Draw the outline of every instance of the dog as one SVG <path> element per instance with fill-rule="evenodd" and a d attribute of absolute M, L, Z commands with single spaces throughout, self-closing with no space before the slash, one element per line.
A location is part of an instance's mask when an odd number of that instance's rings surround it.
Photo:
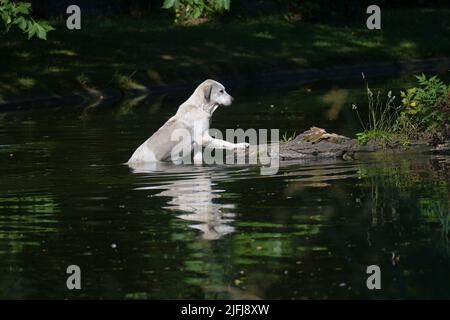
<path fill-rule="evenodd" d="M 232 143 L 211 137 L 208 131 L 210 126 L 211 118 L 215 110 L 220 106 L 228 106 L 232 104 L 234 98 L 226 92 L 225 87 L 220 83 L 214 80 L 208 79 L 199 85 L 190 97 L 184 103 L 180 105 L 176 114 L 172 117 L 148 139 L 138 147 L 128 161 L 128 165 L 133 165 L 147 162 L 174 161 L 179 161 L 181 157 L 178 157 L 179 149 L 183 151 L 189 151 L 189 157 L 194 150 L 193 156 L 194 164 L 201 164 L 203 161 L 203 156 L 202 147 L 225 149 L 245 149 L 249 147 L 249 143 Z M 178 132 L 185 132 L 188 137 L 188 139 L 180 144 L 180 139 L 177 139 L 173 136 Z"/>

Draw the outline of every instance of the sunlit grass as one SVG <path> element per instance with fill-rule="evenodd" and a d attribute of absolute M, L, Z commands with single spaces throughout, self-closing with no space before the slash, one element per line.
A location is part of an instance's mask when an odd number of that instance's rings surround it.
<path fill-rule="evenodd" d="M 255 33 L 254 37 L 255 36 L 257 38 L 272 40 L 276 38 L 269 32 L 265 31 L 263 32 L 259 32 Z"/>
<path fill-rule="evenodd" d="M 129 75 L 119 74 L 121 73 L 117 73 L 114 75 L 114 79 L 118 87 L 125 90 L 137 90 L 144 91 L 148 89 L 143 85 L 133 79 L 134 73 Z"/>
<path fill-rule="evenodd" d="M 36 80 L 31 78 L 18 78 L 17 80 L 17 84 L 21 87 L 25 89 L 29 89 L 35 86 L 36 84 Z"/>
<path fill-rule="evenodd" d="M 62 55 L 72 57 L 72 56 L 76 56 L 78 54 L 74 51 L 70 50 L 51 50 L 49 53 L 52 55 Z"/>

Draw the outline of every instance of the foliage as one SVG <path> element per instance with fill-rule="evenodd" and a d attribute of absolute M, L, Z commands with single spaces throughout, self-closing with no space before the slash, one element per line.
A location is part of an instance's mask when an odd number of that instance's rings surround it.
<path fill-rule="evenodd" d="M 383 34 L 361 29 L 361 26 L 347 27 L 291 22 L 281 17 L 242 20 L 227 24 L 198 25 L 195 29 L 175 27 L 170 19 L 154 17 L 136 17 L 122 16 L 100 21 L 96 18 L 85 16 L 83 20 L 83 29 L 90 32 L 73 32 L 69 39 L 64 19 L 49 20 L 58 30 L 50 32 L 51 41 L 30 41 L 20 32 L 10 32 L 0 37 L 0 95 L 7 99 L 56 92 L 70 92 L 80 88 L 76 77 L 83 73 L 89 77 L 92 85 L 98 88 L 117 84 L 113 81 L 116 70 L 122 74 L 128 75 L 137 70 L 133 79 L 141 84 L 160 85 L 180 81 L 191 82 L 202 78 L 207 74 L 211 77 L 240 74 L 253 77 L 270 70 L 296 68 L 322 68 L 350 63 L 365 63 L 369 57 L 373 61 L 419 59 L 423 57 L 442 57 L 448 53 L 450 38 L 441 36 L 438 42 L 428 34 L 445 34 L 448 26 L 444 24 L 436 24 L 435 21 L 447 21 L 450 14 L 448 10 L 407 10 L 383 13 Z M 19 86 L 16 74 L 35 80 L 35 85 L 29 89 Z M 410 50 L 396 44 L 404 42 L 415 44 Z M 33 15 L 37 8 L 33 1 Z M 117 43 L 121 43 L 121 48 L 117 49 Z"/>
<path fill-rule="evenodd" d="M 374 4 L 372 0 L 348 0 L 344 1 L 326 0 L 232 0 L 232 5 L 231 15 L 242 17 L 243 16 L 252 17 L 256 16 L 279 15 L 290 18 L 313 21 L 351 23 L 360 23 L 365 21 L 365 11 L 368 6 Z M 445 0 L 399 0 L 395 1 L 383 0 L 378 0 L 375 4 L 379 5 L 383 10 L 433 6 L 445 4 Z"/>
<path fill-rule="evenodd" d="M 13 2 L 10 0 L 0 0 L 0 15 L 1 19 L 4 23 L 7 32 L 12 26 L 16 26 L 21 30 L 28 35 L 28 40 L 34 36 L 38 37 L 37 38 L 46 40 L 47 33 L 55 29 L 49 25 L 49 24 L 43 21 L 36 22 L 30 15 L 31 11 L 31 3 L 27 2 Z"/>
<path fill-rule="evenodd" d="M 363 121 L 357 108 L 357 106 L 353 105 L 364 131 L 356 135 L 360 144 L 364 144 L 372 140 L 381 142 L 385 144 L 408 144 L 410 138 L 424 137 L 426 133 L 434 130 L 443 133 L 445 141 L 447 128 L 450 124 L 450 86 L 447 85 L 436 76 L 428 78 L 423 74 L 416 76 L 418 84 L 417 87 L 407 89 L 400 92 L 402 99 L 402 105 L 398 107 L 394 106 L 395 95 L 393 98 L 390 90 L 387 95 L 387 99 L 383 102 L 380 96 L 380 92 L 375 96 L 366 83 L 366 90 L 368 98 L 368 118 L 367 123 Z"/>
<path fill-rule="evenodd" d="M 423 131 L 430 131 L 434 129 L 439 128 L 450 122 L 450 87 L 440 80 L 436 75 L 428 78 L 423 74 L 416 76 L 418 87 L 409 88 L 400 93 L 402 98 L 403 109 L 400 114 L 399 125 L 408 129 L 410 135 Z"/>
<path fill-rule="evenodd" d="M 222 13 L 230 9 L 230 0 L 165 0 L 162 7 L 165 9 L 169 9 L 175 12 L 175 23 L 182 22 L 191 19 L 195 19 L 203 16 L 207 16 L 216 13 Z"/>
<path fill-rule="evenodd" d="M 371 130 L 367 130 L 356 134 L 358 143 L 362 145 L 367 144 L 370 140 L 383 146 L 392 146 L 397 145 L 406 146 L 410 144 L 410 142 L 407 135 L 400 134 L 394 131 Z"/>

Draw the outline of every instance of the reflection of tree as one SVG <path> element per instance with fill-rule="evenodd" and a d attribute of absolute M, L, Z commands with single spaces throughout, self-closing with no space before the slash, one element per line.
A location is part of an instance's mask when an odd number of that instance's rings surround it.
<path fill-rule="evenodd" d="M 7 240 L 10 247 L 7 251 L 11 253 L 20 253 L 25 245 L 40 245 L 35 236 L 39 233 L 52 232 L 56 231 L 55 223 L 59 222 L 55 219 L 55 215 L 58 211 L 58 206 L 51 195 L 24 195 L 22 196 L 0 197 L 0 240 Z"/>
<path fill-rule="evenodd" d="M 383 155 L 382 159 L 372 158 L 345 163 L 311 165 L 299 170 L 295 167 L 280 171 L 287 179 L 285 194 L 297 200 L 297 214 L 271 201 L 271 206 L 276 207 L 279 226 L 287 231 L 280 233 L 284 239 L 283 244 L 284 260 L 295 257 L 302 263 L 298 265 L 293 262 L 279 265 L 291 275 L 296 274 L 298 280 L 290 276 L 292 286 L 298 285 L 298 294 L 292 287 L 284 297 L 323 297 L 324 291 L 328 297 L 348 298 L 353 297 L 391 298 L 414 297 L 449 297 L 448 284 L 448 259 L 442 260 L 447 255 L 441 248 L 441 230 L 445 230 L 448 208 L 449 191 L 448 177 L 444 172 L 450 172 L 447 164 L 435 165 L 436 157 L 403 154 L 399 157 Z M 368 292 L 365 286 L 366 277 L 365 268 L 371 264 L 380 265 L 383 273 L 383 292 Z M 273 278 L 262 296 L 266 298 L 285 281 L 281 276 Z M 305 226 L 315 226 L 317 231 L 294 236 L 294 230 L 302 221 Z M 436 210 L 436 203 L 447 204 L 447 211 Z M 429 216 L 423 209 L 423 203 L 429 203 L 431 209 Z M 249 249 L 246 255 L 254 259 L 258 252 L 252 254 Z M 271 237 L 277 234 L 271 225 Z M 265 245 L 261 245 L 261 251 L 267 250 Z M 339 288 L 341 281 L 345 286 Z M 277 270 L 275 265 L 270 269 Z"/>
<path fill-rule="evenodd" d="M 17 194 L 5 195 L 4 193 L 0 199 L 0 298 L 14 299 L 27 297 L 30 290 L 33 277 L 22 270 L 28 267 L 27 263 L 32 255 L 29 253 L 40 249 L 44 241 L 57 234 L 59 230 L 58 226 L 59 220 L 57 216 L 59 212 L 59 204 L 55 198 L 51 195 L 45 194 Z"/>
<path fill-rule="evenodd" d="M 415 161 L 410 158 L 403 160 L 396 160 L 397 165 L 393 167 L 390 162 L 371 163 L 371 165 L 361 165 L 358 172 L 359 176 L 366 179 L 370 186 L 371 190 L 370 204 L 372 216 L 372 226 L 376 227 L 380 219 L 382 224 L 387 221 L 395 221 L 399 219 L 400 203 L 403 198 L 415 198 L 412 192 L 418 188 L 420 196 L 417 200 L 417 205 L 423 218 L 430 222 L 439 222 L 442 228 L 442 232 L 446 235 L 448 234 L 448 215 L 450 186 L 447 174 L 449 168 L 447 160 L 440 161 L 439 158 L 433 158 L 427 161 Z M 423 174 L 424 171 L 431 176 L 429 179 L 424 179 Z"/>
<path fill-rule="evenodd" d="M 431 296 L 448 297 L 448 291 L 440 289 L 440 284 L 446 282 L 445 265 L 435 263 L 444 257 L 449 258 L 448 233 L 450 212 L 449 207 L 449 198 L 450 192 L 448 176 L 449 169 L 448 160 L 441 161 L 438 157 L 414 155 L 400 158 L 396 157 L 361 165 L 359 171 L 360 177 L 365 179 L 371 190 L 370 196 L 366 200 L 366 210 L 370 210 L 372 219 L 368 234 L 368 240 L 371 247 L 380 248 L 387 253 L 392 252 L 392 279 L 397 280 L 391 283 L 390 288 L 398 296 L 422 297 Z M 423 271 L 428 269 L 427 278 L 437 277 L 441 279 L 426 280 L 432 282 L 436 292 L 428 293 L 423 284 Z"/>
<path fill-rule="evenodd" d="M 448 235 L 449 230 L 450 226 L 450 206 L 440 200 L 434 201 L 423 201 L 421 204 L 421 208 L 423 215 L 429 217 L 430 220 L 434 221 L 438 220 L 441 228 L 441 247 L 443 252 L 450 258 L 450 249 Z"/>

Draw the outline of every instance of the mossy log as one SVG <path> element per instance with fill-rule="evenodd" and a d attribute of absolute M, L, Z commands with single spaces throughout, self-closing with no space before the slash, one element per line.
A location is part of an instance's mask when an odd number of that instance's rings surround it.
<path fill-rule="evenodd" d="M 431 145 L 426 141 L 413 141 L 410 146 L 382 146 L 375 143 L 369 143 L 363 146 L 358 144 L 357 140 L 332 133 L 328 133 L 322 128 L 313 127 L 308 130 L 300 134 L 288 142 L 280 143 L 279 148 L 279 154 L 280 160 L 298 160 L 340 158 L 345 160 L 354 158 L 362 154 L 377 152 L 404 152 L 439 153 L 450 153 L 450 143 L 443 143 L 436 145 Z"/>

